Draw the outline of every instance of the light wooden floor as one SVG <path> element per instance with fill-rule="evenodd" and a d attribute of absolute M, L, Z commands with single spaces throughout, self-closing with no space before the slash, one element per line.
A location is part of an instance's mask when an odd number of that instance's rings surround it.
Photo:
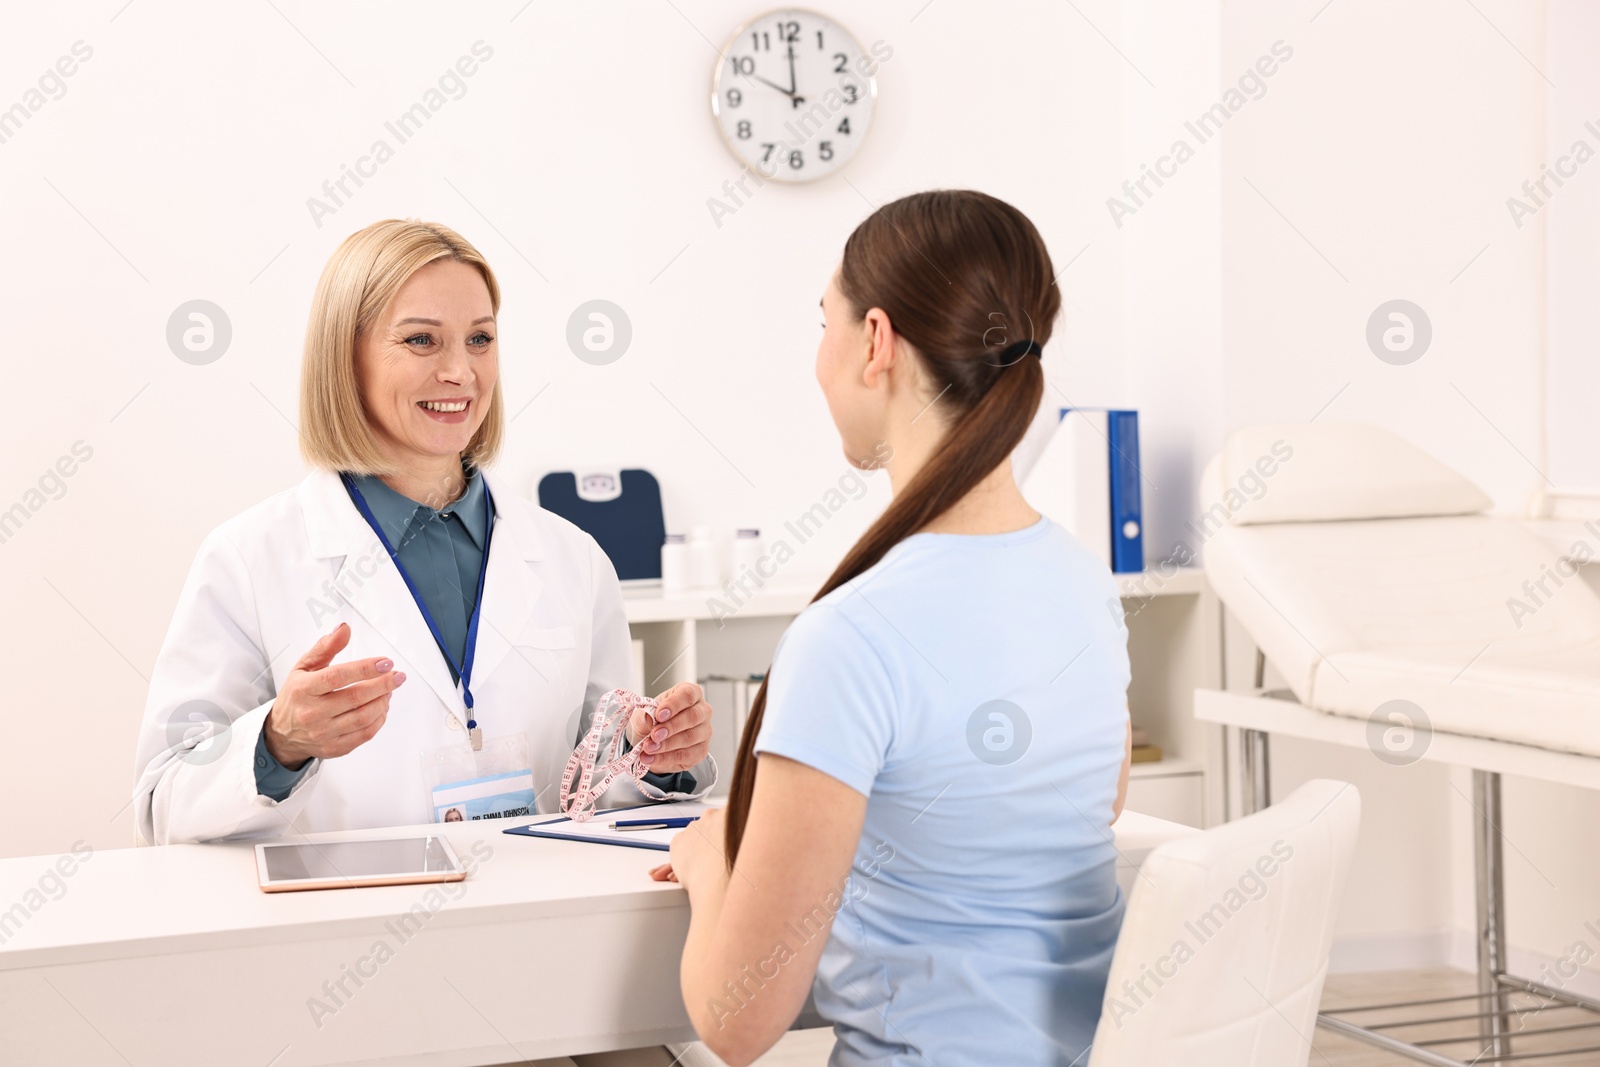
<path fill-rule="evenodd" d="M 1475 977 L 1463 972 L 1441 969 L 1330 976 L 1324 988 L 1323 1010 L 1356 1005 L 1476 993 Z M 1327 1067 L 1416 1067 L 1417 1061 L 1387 1053 L 1318 1028 L 1310 1064 Z M 756 1067 L 825 1067 L 832 1045 L 831 1030 L 792 1032 L 756 1063 Z M 1517 1038 L 1513 1044 L 1513 1053 L 1600 1046 L 1600 1029 Z M 1587 1021 L 1581 1012 L 1553 1007 L 1513 1019 L 1514 1034 L 1519 1023 L 1526 1032 Z M 1531 1061 L 1541 1067 L 1568 1067 L 1600 1064 L 1600 1051 Z M 1436 1016 L 1467 1013 L 1470 1001 L 1453 1005 L 1433 1006 L 1392 1014 L 1389 1018 Z M 1464 1031 L 1456 1024 L 1452 1027 L 1438 1027 L 1401 1032 L 1398 1036 L 1416 1041 L 1438 1036 L 1460 1036 Z M 1470 1063 L 1480 1050 L 1474 1043 L 1438 1047 L 1438 1051 Z M 1383 1022 L 1378 1016 L 1355 1017 L 1357 1023 Z"/>

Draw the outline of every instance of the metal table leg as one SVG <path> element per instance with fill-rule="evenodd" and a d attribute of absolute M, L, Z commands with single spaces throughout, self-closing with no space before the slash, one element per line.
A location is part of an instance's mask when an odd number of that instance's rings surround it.
<path fill-rule="evenodd" d="M 1475 845 L 1478 991 L 1485 998 L 1484 1013 L 1480 1020 L 1480 1035 L 1493 1057 L 1508 1056 L 1511 1052 L 1510 1022 L 1507 999 L 1499 978 L 1507 972 L 1505 929 L 1504 874 L 1501 826 L 1501 782 L 1499 773 L 1474 770 Z"/>
<path fill-rule="evenodd" d="M 1241 767 L 1242 781 L 1241 785 L 1243 814 L 1251 814 L 1271 805 L 1269 735 L 1264 731 L 1249 729 L 1241 729 L 1240 736 L 1242 750 Z"/>

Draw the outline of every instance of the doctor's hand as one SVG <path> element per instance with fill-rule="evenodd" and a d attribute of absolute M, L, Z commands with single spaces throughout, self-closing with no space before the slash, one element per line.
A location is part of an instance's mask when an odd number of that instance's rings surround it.
<path fill-rule="evenodd" d="M 628 724 L 628 741 L 644 755 L 649 771 L 656 774 L 669 774 L 689 769 L 704 759 L 708 753 L 712 731 L 710 706 L 704 701 L 701 686 L 685 681 L 656 696 L 657 707 L 652 721 L 648 708 L 637 708 Z"/>
<path fill-rule="evenodd" d="M 330 758 L 344 755 L 372 738 L 385 722 L 392 691 L 405 681 L 405 673 L 393 671 L 393 662 L 386 658 L 371 658 L 333 665 L 332 659 L 349 644 L 350 630 L 348 623 L 343 623 L 317 641 L 290 671 L 267 716 L 262 732 L 268 752 L 288 769 L 297 769 L 308 757 Z"/>

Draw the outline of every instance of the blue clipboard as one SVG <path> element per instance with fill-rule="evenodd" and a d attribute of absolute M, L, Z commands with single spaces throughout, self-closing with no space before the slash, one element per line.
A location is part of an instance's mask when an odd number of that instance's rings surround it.
<path fill-rule="evenodd" d="M 597 811 L 594 819 L 585 823 L 575 823 L 565 817 L 505 829 L 503 833 L 527 837 L 581 842 L 666 852 L 670 850 L 670 839 L 681 831 L 677 829 L 634 831 L 616 831 L 609 828 L 610 817 L 619 813 L 633 813 L 634 818 L 649 813 L 660 813 L 663 818 L 682 817 L 686 815 L 698 815 L 715 806 L 698 802 L 677 802 L 613 808 Z"/>

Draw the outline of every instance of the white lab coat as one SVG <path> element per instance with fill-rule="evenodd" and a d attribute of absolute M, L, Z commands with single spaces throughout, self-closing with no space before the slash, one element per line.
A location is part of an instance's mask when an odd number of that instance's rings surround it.
<path fill-rule="evenodd" d="M 220 525 L 203 541 L 186 581 L 152 675 L 137 747 L 134 798 L 140 842 L 164 844 L 432 822 L 421 757 L 446 746 L 469 746 L 465 732 L 450 725 L 448 711 L 462 712 L 459 689 L 395 566 L 348 496 L 336 472 L 320 471 Z M 557 811 L 561 771 L 591 719 L 598 696 L 630 680 L 631 644 L 615 567 L 589 534 L 527 500 L 484 471 L 496 508 L 472 681 L 475 713 L 486 738 L 526 731 L 539 812 Z M 338 759 L 316 759 L 282 803 L 257 793 L 254 765 L 255 745 L 275 695 L 295 662 L 342 620 L 351 624 L 351 641 L 335 662 L 387 655 L 408 678 L 393 694 L 386 722 L 371 740 Z M 643 803 L 645 798 L 630 781 L 618 781 L 603 800 L 608 804 Z M 709 757 L 693 769 L 698 796 L 715 784 L 716 764 Z"/>

